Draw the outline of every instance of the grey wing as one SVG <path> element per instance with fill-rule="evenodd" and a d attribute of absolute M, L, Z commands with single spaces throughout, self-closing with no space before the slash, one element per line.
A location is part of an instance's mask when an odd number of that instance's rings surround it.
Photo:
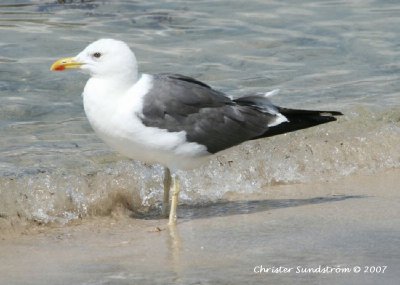
<path fill-rule="evenodd" d="M 262 112 L 257 108 L 253 106 L 240 105 L 233 101 L 222 93 L 215 90 L 203 83 L 192 78 L 175 74 L 163 74 L 154 76 L 153 85 L 152 89 L 145 95 L 142 120 L 144 125 L 168 130 L 172 132 L 185 131 L 186 135 L 188 141 L 205 145 L 210 153 L 215 153 L 243 142 L 260 136 L 268 130 L 268 124 L 275 116 L 266 112 Z"/>

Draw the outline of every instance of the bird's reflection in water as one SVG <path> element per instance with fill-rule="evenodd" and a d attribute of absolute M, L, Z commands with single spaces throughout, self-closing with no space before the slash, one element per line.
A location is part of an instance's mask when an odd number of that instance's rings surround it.
<path fill-rule="evenodd" d="M 169 226 L 167 229 L 168 235 L 166 239 L 167 243 L 168 253 L 168 260 L 170 261 L 171 269 L 176 275 L 176 280 L 174 281 L 178 281 L 182 279 L 183 273 L 182 271 L 181 256 L 183 246 L 181 237 L 178 226 Z"/>

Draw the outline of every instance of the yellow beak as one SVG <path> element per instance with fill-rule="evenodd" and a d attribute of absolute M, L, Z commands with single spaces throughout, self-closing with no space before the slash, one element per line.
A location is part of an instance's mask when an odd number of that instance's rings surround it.
<path fill-rule="evenodd" d="M 62 71 L 66 69 L 76 69 L 80 67 L 83 63 L 76 61 L 75 58 L 71 57 L 67 58 L 64 58 L 60 59 L 53 63 L 50 69 L 52 71 Z"/>

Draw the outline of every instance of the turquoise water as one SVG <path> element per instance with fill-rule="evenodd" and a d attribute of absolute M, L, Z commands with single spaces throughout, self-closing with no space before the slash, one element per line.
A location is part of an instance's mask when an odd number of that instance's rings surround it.
<path fill-rule="evenodd" d="M 312 182 L 360 173 L 372 173 L 400 166 L 400 56 L 400 2 L 390 1 L 261 1 L 2 1 L 0 9 L 0 211 L 3 216 L 17 216 L 41 222 L 65 222 L 90 214 L 107 214 L 121 197 L 125 197 L 130 208 L 145 209 L 150 206 L 159 207 L 162 195 L 162 167 L 146 165 L 124 159 L 113 152 L 95 136 L 84 115 L 81 95 L 87 76 L 79 73 L 53 73 L 48 70 L 52 62 L 61 57 L 75 55 L 91 42 L 102 37 L 121 39 L 127 42 L 135 52 L 143 73 L 175 72 L 195 77 L 233 96 L 278 88 L 282 91 L 273 101 L 278 104 L 293 107 L 342 110 L 346 115 L 338 122 L 291 135 L 248 143 L 233 149 L 199 170 L 181 174 L 184 188 L 181 196 L 186 203 L 201 203 L 222 198 L 229 192 L 248 193 L 263 191 L 271 184 Z"/>

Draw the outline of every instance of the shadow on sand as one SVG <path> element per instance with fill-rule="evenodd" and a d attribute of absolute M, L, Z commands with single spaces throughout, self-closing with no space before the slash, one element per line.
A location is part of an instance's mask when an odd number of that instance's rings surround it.
<path fill-rule="evenodd" d="M 262 200 L 230 201 L 220 201 L 208 204 L 186 205 L 179 205 L 178 210 L 178 219 L 197 219 L 213 217 L 220 217 L 236 215 L 249 214 L 284 208 L 318 204 L 345 201 L 343 200 L 352 199 L 366 198 L 366 196 L 356 195 L 342 195 L 338 196 L 317 197 L 304 199 L 284 199 Z M 136 213 L 132 215 L 132 218 L 152 219 L 160 219 L 161 215 L 159 210 L 153 210 L 145 214 L 140 214 Z"/>

